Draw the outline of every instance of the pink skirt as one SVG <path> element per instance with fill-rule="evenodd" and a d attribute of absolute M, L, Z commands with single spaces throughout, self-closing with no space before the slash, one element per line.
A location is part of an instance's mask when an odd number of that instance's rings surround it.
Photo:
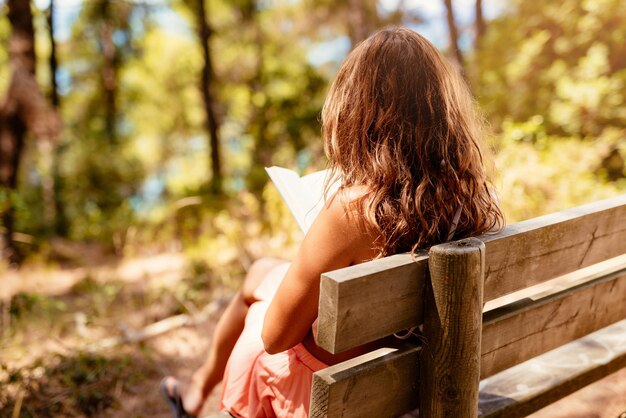
<path fill-rule="evenodd" d="M 220 408 L 239 418 L 274 417 L 308 417 L 310 398 L 312 374 L 328 366 L 315 357 L 301 344 L 281 353 L 270 355 L 265 352 L 261 338 L 261 332 L 266 311 L 290 264 L 285 263 L 271 270 L 261 284 L 255 291 L 254 295 L 259 301 L 252 304 L 246 317 L 244 329 L 233 350 L 225 370 Z"/>

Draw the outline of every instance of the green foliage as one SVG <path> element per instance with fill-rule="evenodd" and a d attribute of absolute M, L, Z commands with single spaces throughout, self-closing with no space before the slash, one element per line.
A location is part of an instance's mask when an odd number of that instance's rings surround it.
<path fill-rule="evenodd" d="M 496 152 L 501 200 L 509 223 L 622 193 L 626 190 L 626 168 L 623 163 L 626 152 L 626 42 L 626 28 L 622 23 L 626 18 L 626 4 L 619 0 L 546 2 L 539 4 L 526 0 L 515 0 L 503 15 L 488 23 L 488 30 L 470 64 L 469 70 L 474 90 L 495 132 L 493 140 Z"/>
<path fill-rule="evenodd" d="M 132 210 L 130 198 L 136 193 L 143 177 L 143 170 L 135 157 L 125 155 L 119 147 L 104 142 L 96 143 L 89 143 L 85 141 L 73 141 L 63 156 L 63 168 L 64 186 L 62 198 L 65 203 L 68 217 L 73 220 L 70 236 L 76 240 L 94 239 L 110 243 L 112 235 L 116 232 L 127 227 L 132 221 L 134 214 Z"/>
<path fill-rule="evenodd" d="M 508 118 L 521 123 L 536 115 L 542 115 L 546 131 L 552 134 L 584 137 L 600 135 L 605 126 L 624 126 L 626 122 L 626 88 L 626 27 L 622 24 L 626 18 L 626 5 L 622 0 L 590 1 L 566 0 L 558 2 L 544 2 L 539 6 L 535 1 L 517 0 L 503 16 L 489 22 L 487 33 L 475 55 L 472 67 L 473 80 L 478 98 L 496 127 Z"/>
<path fill-rule="evenodd" d="M 608 182 L 597 173 L 601 169 L 604 156 L 615 146 L 615 135 L 623 135 L 621 131 L 605 130 L 603 135 L 592 140 L 582 141 L 577 138 L 551 136 L 541 131 L 538 125 L 529 122 L 520 124 L 506 122 L 499 138 L 499 151 L 496 158 L 499 176 L 496 183 L 501 194 L 500 198 L 509 223 L 523 220 L 612 196 L 626 191 L 626 176 L 617 182 Z M 626 156 L 626 142 L 622 142 L 621 155 Z"/>
<path fill-rule="evenodd" d="M 27 211 L 23 196 L 15 191 L 0 187 L 0 215 L 10 208 L 19 213 L 26 213 Z"/>
<path fill-rule="evenodd" d="M 0 92 L 5 92 L 8 86 L 10 74 L 9 71 L 9 59 L 8 48 L 0 47 Z M 5 2 L 0 4 L 0 45 L 8 45 L 8 42 L 10 34 L 10 27 L 7 12 L 8 14 L 8 6 Z"/>
<path fill-rule="evenodd" d="M 303 171 L 325 168 L 320 132 L 319 115 L 334 66 L 314 67 L 306 56 L 316 42 L 351 35 L 349 24 L 345 21 L 353 6 L 345 2 L 273 2 L 206 0 L 207 19 L 213 30 L 209 44 L 215 75 L 212 85 L 220 127 L 225 195 L 219 198 L 210 194 L 210 162 L 200 82 L 203 57 L 197 34 L 195 2 L 177 0 L 165 7 L 168 18 L 161 21 L 163 10 L 126 2 L 94 1 L 81 5 L 68 39 L 58 40 L 59 60 L 67 83 L 62 99 L 63 133 L 56 145 L 53 162 L 40 147 L 29 145 L 17 193 L 0 192 L 0 212 L 10 200 L 16 205 L 18 230 L 34 237 L 31 250 L 55 253 L 48 242 L 52 230 L 43 186 L 54 172 L 56 198 L 63 204 L 56 211 L 67 219 L 66 239 L 99 243 L 110 252 L 132 256 L 146 249 L 183 248 L 190 261 L 189 277 L 211 276 L 213 282 L 236 286 L 241 261 L 270 253 L 292 252 L 301 237 L 290 214 L 262 168 L 273 164 L 294 167 Z M 467 76 L 492 128 L 503 205 L 510 222 L 623 191 L 625 174 L 626 76 L 626 6 L 622 0 L 541 2 L 512 0 L 501 15 L 487 22 L 487 31 L 477 51 L 468 51 Z M 106 65 L 103 35 L 109 27 L 113 32 L 116 71 L 115 136 L 107 130 L 107 96 L 103 76 Z M 367 1 L 364 15 L 372 27 L 422 19 L 411 10 L 387 10 Z M 50 80 L 46 61 L 49 51 L 42 12 L 36 13 L 39 77 L 45 91 Z M 0 41 L 8 40 L 9 28 L 6 17 L 0 14 Z M 0 87 L 9 71 L 0 65 Z M 8 62 L 7 52 L 0 48 L 0 63 Z"/>
<path fill-rule="evenodd" d="M 297 153 L 307 147 L 318 159 L 322 154 L 319 142 L 319 127 L 318 117 L 328 79 L 307 61 L 303 41 L 294 43 L 291 17 L 285 9 L 279 6 L 275 8 L 260 8 L 237 25 L 225 28 L 214 44 L 215 55 L 226 58 L 215 66 L 223 86 L 220 96 L 229 116 L 224 121 L 224 129 L 227 143 L 225 148 L 229 170 L 230 186 L 240 190 L 244 180 L 249 189 L 261 197 L 261 192 L 268 179 L 263 167 L 270 165 L 293 165 Z M 241 154 L 245 155 L 236 158 L 233 154 Z"/>

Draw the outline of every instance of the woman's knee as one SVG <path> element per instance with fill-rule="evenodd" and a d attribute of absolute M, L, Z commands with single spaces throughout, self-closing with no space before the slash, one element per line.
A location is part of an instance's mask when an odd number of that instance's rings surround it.
<path fill-rule="evenodd" d="M 263 257 L 253 262 L 253 263 L 247 273 L 242 286 L 241 293 L 244 299 L 249 302 L 254 302 L 254 293 L 255 291 L 270 271 L 279 265 L 283 264 L 287 261 L 269 257 Z"/>

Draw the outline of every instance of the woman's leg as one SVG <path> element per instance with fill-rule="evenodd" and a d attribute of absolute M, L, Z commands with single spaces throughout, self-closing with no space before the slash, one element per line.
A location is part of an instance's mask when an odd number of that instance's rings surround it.
<path fill-rule="evenodd" d="M 254 262 L 246 275 L 242 288 L 235 295 L 218 321 L 207 358 L 204 363 L 193 375 L 189 387 L 182 392 L 184 408 L 190 413 L 195 414 L 200 412 L 205 400 L 216 385 L 222 380 L 226 364 L 236 342 L 243 331 L 246 315 L 251 304 L 255 302 L 254 292 L 269 272 L 271 270 L 286 261 L 272 258 L 263 258 Z"/>

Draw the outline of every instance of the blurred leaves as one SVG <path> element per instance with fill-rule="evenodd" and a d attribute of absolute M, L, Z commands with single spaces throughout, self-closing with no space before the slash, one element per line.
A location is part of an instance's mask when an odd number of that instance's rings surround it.
<path fill-rule="evenodd" d="M 308 53 L 321 45 L 337 49 L 329 41 L 357 36 L 350 17 L 356 2 L 274 2 L 207 0 L 215 71 L 217 115 L 220 119 L 226 195 L 220 199 L 210 193 L 209 154 L 203 126 L 202 100 L 198 87 L 203 58 L 194 31 L 194 17 L 187 1 L 175 0 L 156 7 L 139 3 L 100 0 L 77 5 L 68 36 L 57 40 L 64 130 L 55 150 L 55 192 L 68 225 L 65 240 L 97 243 L 117 255 L 135 255 L 145 249 L 184 248 L 193 271 L 223 271 L 226 283 L 238 264 L 266 253 L 292 252 L 301 236 L 285 206 L 262 168 L 267 165 L 284 165 L 304 171 L 322 169 L 325 164 L 320 137 L 319 111 L 337 63 L 329 52 L 330 61 L 313 64 Z M 487 30 L 477 49 L 465 51 L 467 77 L 491 127 L 499 175 L 497 180 L 509 221 L 520 220 L 624 191 L 626 147 L 626 3 L 620 0 L 542 2 L 511 0 L 498 16 L 486 22 Z M 41 162 L 50 160 L 46 149 L 29 145 L 20 176 L 19 193 L 0 191 L 0 211 L 11 201 L 16 208 L 18 230 L 36 238 L 29 248 L 43 252 L 52 233 L 41 190 L 51 168 Z M 104 67 L 102 25 L 111 26 L 117 72 L 115 142 L 106 135 L 106 97 L 101 76 Z M 360 11 L 371 30 L 390 24 L 415 24 L 426 20 L 420 9 L 399 1 L 397 9 L 378 2 L 366 2 Z M 44 14 L 35 12 L 41 84 L 49 84 Z M 0 48 L 0 90 L 6 83 L 8 58 L 6 48 Z M 10 33 L 6 17 L 0 16 L 0 42 L 5 43 Z"/>
<path fill-rule="evenodd" d="M 605 155 L 611 154 L 613 149 L 619 155 L 626 156 L 626 143 L 623 131 L 613 129 L 604 131 L 603 135 L 592 140 L 582 141 L 577 138 L 551 136 L 540 130 L 535 117 L 535 122 L 517 123 L 507 122 L 500 137 L 499 150 L 496 159 L 498 177 L 496 183 L 501 194 L 501 201 L 509 223 L 557 211 L 585 203 L 610 197 L 626 190 L 626 172 L 621 159 L 621 178 L 616 181 L 608 181 L 606 174 L 598 174 L 606 171 L 603 167 Z M 621 149 L 614 148 L 617 140 L 621 141 Z"/>
<path fill-rule="evenodd" d="M 22 247 L 29 251 L 32 264 L 40 260 L 78 272 L 75 284 L 54 297 L 25 290 L 2 302 L 8 324 L 2 348 L 20 368 L 0 363 L 0 416 L 8 415 L 22 398 L 24 416 L 101 414 L 133 396 L 134 381 L 160 375 L 147 350 L 135 347 L 132 356 L 116 351 L 105 356 L 76 352 L 61 356 L 42 355 L 45 344 L 73 347 L 138 328 L 172 315 L 194 311 L 215 297 L 238 287 L 251 262 L 264 254 L 291 260 L 303 236 L 275 187 L 269 182 L 263 166 L 280 164 L 306 173 L 325 168 L 319 117 L 325 94 L 344 53 L 366 33 L 392 24 L 445 26 L 445 16 L 431 23 L 420 6 L 409 2 L 206 0 L 215 77 L 216 112 L 220 123 L 225 195 L 212 193 L 199 75 L 204 62 L 195 31 L 193 11 L 188 1 L 148 2 L 97 0 L 73 3 L 64 13 L 65 34 L 56 36 L 63 131 L 54 147 L 42 147 L 29 140 L 22 163 L 18 191 L 0 189 L 0 213 L 13 206 Z M 460 25 L 466 76 L 490 126 L 489 145 L 493 148 L 501 203 L 510 223 L 626 192 L 626 3 L 622 0 L 567 0 L 555 1 L 509 0 L 496 16 L 486 21 L 486 31 L 474 51 L 467 41 L 472 25 Z M 48 92 L 50 83 L 45 15 L 35 7 L 39 84 Z M 0 93 L 8 86 L 9 66 L 6 3 L 0 6 Z M 113 64 L 114 83 L 105 88 L 104 72 Z M 109 34 L 115 51 L 105 59 L 105 34 Z M 49 224 L 53 212 L 65 223 L 62 229 Z M 44 185 L 54 192 L 54 209 L 45 198 Z M 111 269 L 111 254 L 126 259 Z M 141 414 L 147 403 L 142 392 Z"/>
<path fill-rule="evenodd" d="M 507 118 L 521 123 L 536 115 L 543 115 L 546 132 L 580 137 L 600 135 L 606 126 L 626 126 L 625 100 L 626 64 L 626 4 L 619 0 L 608 0 L 600 2 L 569 0 L 540 4 L 525 0 L 515 0 L 504 15 L 489 22 L 487 33 L 474 57 L 473 68 L 473 80 L 478 98 L 493 123 L 498 126 Z"/>

